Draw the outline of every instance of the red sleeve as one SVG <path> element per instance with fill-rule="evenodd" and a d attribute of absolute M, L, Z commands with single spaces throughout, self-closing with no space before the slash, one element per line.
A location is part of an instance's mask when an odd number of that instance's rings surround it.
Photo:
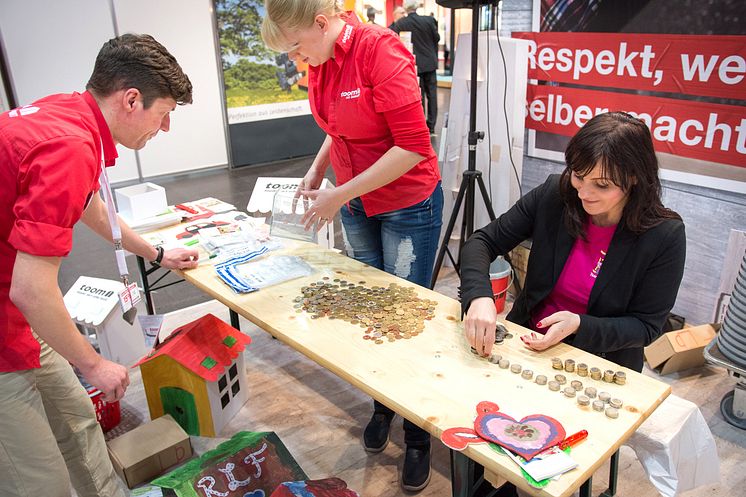
<path fill-rule="evenodd" d="M 8 238 L 9 243 L 18 250 L 37 256 L 60 257 L 66 256 L 71 251 L 73 227 L 80 218 L 95 188 L 100 166 L 97 162 L 97 155 L 90 142 L 80 137 L 65 136 L 44 142 L 31 150 L 24 158 L 19 168 L 18 183 L 18 196 L 14 206 L 15 221 Z"/>
<path fill-rule="evenodd" d="M 421 102 L 421 94 L 415 69 L 413 56 L 394 33 L 392 31 L 383 33 L 373 40 L 368 50 L 364 51 L 366 60 L 365 71 L 373 88 L 373 98 L 375 111 L 381 113 L 416 102 Z"/>
<path fill-rule="evenodd" d="M 421 103 L 418 101 L 386 112 L 385 111 L 384 115 L 394 140 L 394 144 L 405 150 L 419 154 L 424 157 L 427 157 L 434 153 L 431 143 L 429 131 L 426 124 L 424 113 Z"/>

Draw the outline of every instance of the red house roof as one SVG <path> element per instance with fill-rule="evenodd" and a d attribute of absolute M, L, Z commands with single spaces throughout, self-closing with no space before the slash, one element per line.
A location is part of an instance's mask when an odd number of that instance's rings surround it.
<path fill-rule="evenodd" d="M 224 373 L 224 369 L 232 363 L 250 342 L 251 338 L 211 314 L 206 315 L 177 329 L 165 340 L 146 356 L 139 361 L 135 366 L 140 365 L 162 355 L 168 355 L 186 368 L 192 371 L 207 381 L 216 382 L 220 375 Z"/>

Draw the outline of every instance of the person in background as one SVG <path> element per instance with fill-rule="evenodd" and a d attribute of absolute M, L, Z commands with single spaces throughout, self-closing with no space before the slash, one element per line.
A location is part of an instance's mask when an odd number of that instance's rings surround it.
<path fill-rule="evenodd" d="M 466 339 L 480 355 L 490 355 L 495 340 L 496 314 L 488 272 L 490 261 L 505 254 L 525 240 L 533 240 L 524 286 L 507 316 L 508 320 L 534 331 L 520 338 L 532 350 L 543 351 L 562 341 L 639 372 L 643 366 L 643 349 L 659 336 L 667 316 L 674 304 L 683 273 L 686 254 L 685 227 L 679 215 L 662 205 L 658 166 L 650 131 L 643 121 L 621 111 L 596 115 L 584 125 L 569 142 L 565 153 L 566 167 L 561 175 L 553 175 L 522 198 L 504 214 L 471 237 L 463 247 L 460 292 Z M 508 484 L 500 488 L 500 496 L 516 495 L 515 487 Z"/>
<path fill-rule="evenodd" d="M 265 0 L 266 15 L 262 27 L 263 40 L 271 49 L 289 52 L 290 57 L 309 64 L 309 101 L 314 118 L 327 135 L 307 174 L 299 185 L 298 194 L 314 201 L 305 214 L 307 228 L 315 223 L 320 227 L 340 213 L 348 256 L 423 286 L 429 284 L 440 233 L 443 197 L 437 161 L 420 105 L 421 99 L 412 56 L 392 31 L 375 25 L 361 23 L 354 14 L 339 11 L 335 0 Z M 404 420 L 406 450 L 400 485 L 413 492 L 424 488 L 430 480 L 430 435 L 415 424 Z M 388 443 L 390 425 L 395 413 L 385 405 L 374 401 L 374 413 L 363 434 L 365 450 L 375 453 L 384 450 Z M 318 190 L 330 164 L 336 177 L 337 188 Z"/>
<path fill-rule="evenodd" d="M 375 24 L 376 10 L 374 7 L 368 7 L 366 13 L 367 18 L 367 22 L 370 24 Z"/>
<path fill-rule="evenodd" d="M 85 93 L 55 94 L 0 115 L 0 317 L 0 478 L 3 497 L 69 496 L 71 483 L 80 497 L 125 496 L 113 469 L 91 401 L 72 368 L 70 363 L 111 402 L 122 398 L 129 383 L 127 368 L 101 358 L 74 325 L 66 309 L 57 281 L 60 262 L 72 249 L 73 227 L 80 219 L 104 239 L 113 240 L 106 207 L 99 195 L 99 178 L 104 168 L 115 165 L 117 143 L 138 151 L 160 131 L 169 131 L 170 115 L 177 104 L 192 103 L 192 85 L 173 56 L 161 44 L 149 36 L 128 34 L 110 40 L 101 48 Z M 198 256 L 195 250 L 174 249 L 167 251 L 153 247 L 121 222 L 123 248 L 169 269 L 195 268 Z"/>
<path fill-rule="evenodd" d="M 403 6 L 396 6 L 392 12 L 393 22 L 389 25 L 389 29 L 393 29 L 393 27 L 394 23 L 403 18 L 407 16 L 406 11 Z"/>
<path fill-rule="evenodd" d="M 428 128 L 432 135 L 435 131 L 435 127 L 438 113 L 437 94 L 438 44 L 440 40 L 436 19 L 432 16 L 420 16 L 416 11 L 419 4 L 419 0 L 407 0 L 404 5 L 407 15 L 393 23 L 389 28 L 397 33 L 408 31 L 412 33 L 412 42 L 421 92 L 423 109 L 426 113 L 426 120 Z"/>

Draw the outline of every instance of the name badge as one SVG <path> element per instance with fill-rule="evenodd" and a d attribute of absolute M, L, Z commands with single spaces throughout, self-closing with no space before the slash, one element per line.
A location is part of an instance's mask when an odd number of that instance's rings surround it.
<path fill-rule="evenodd" d="M 119 302 L 123 313 L 125 313 L 131 309 L 141 301 L 141 296 L 137 287 L 137 283 L 134 282 L 129 284 L 123 289 L 118 294 L 119 298 Z"/>

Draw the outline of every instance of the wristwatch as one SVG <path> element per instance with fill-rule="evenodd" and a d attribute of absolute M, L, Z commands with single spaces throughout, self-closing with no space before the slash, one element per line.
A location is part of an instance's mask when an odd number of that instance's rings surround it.
<path fill-rule="evenodd" d="M 156 247 L 157 251 L 157 255 L 156 257 L 152 262 L 152 264 L 159 266 L 162 261 L 164 254 L 164 250 L 162 246 L 158 246 Z"/>

